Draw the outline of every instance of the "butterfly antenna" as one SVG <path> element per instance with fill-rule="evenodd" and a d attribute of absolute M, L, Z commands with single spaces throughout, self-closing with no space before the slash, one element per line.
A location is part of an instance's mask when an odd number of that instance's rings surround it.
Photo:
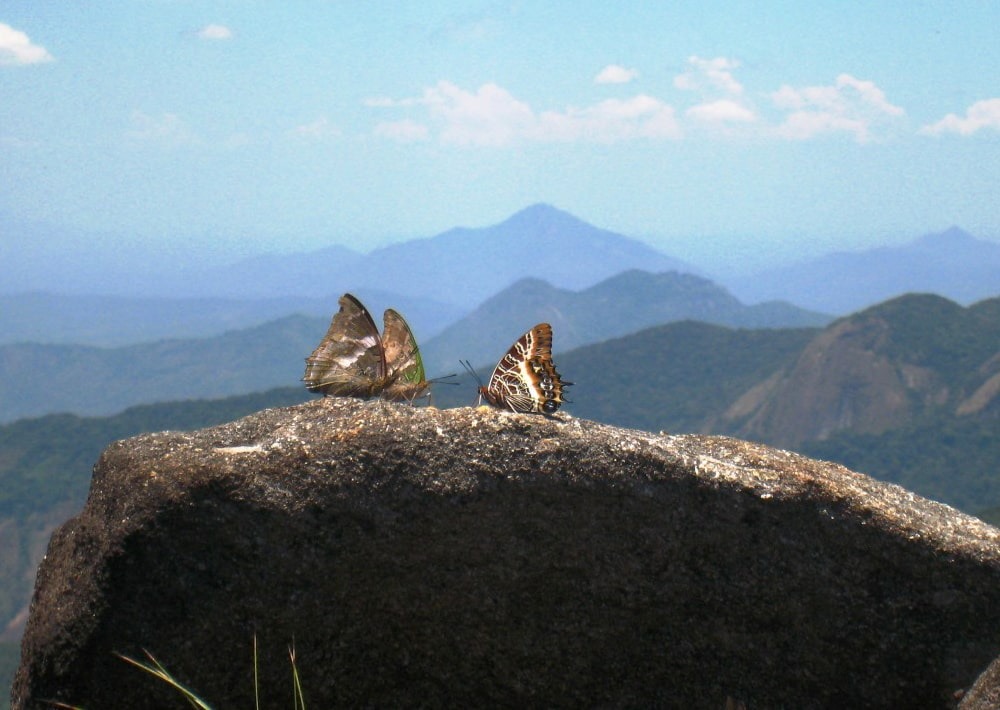
<path fill-rule="evenodd" d="M 478 386 L 477 388 L 478 396 L 476 407 L 480 405 L 482 401 L 482 392 L 483 382 L 474 369 L 468 360 L 459 360 L 460 363 L 466 371 L 469 374 L 474 378 Z"/>
<path fill-rule="evenodd" d="M 575 384 L 574 382 L 566 381 L 561 380 L 561 383 L 564 388 L 571 386 Z M 573 404 L 573 401 L 565 398 L 565 391 L 564 389 L 562 400 L 565 403 L 569 404 Z"/>
<path fill-rule="evenodd" d="M 445 381 L 458 376 L 458 373 L 452 373 L 447 375 L 434 378 L 428 381 L 428 383 L 442 384 L 453 385 L 457 385 L 460 383 L 456 381 Z"/>

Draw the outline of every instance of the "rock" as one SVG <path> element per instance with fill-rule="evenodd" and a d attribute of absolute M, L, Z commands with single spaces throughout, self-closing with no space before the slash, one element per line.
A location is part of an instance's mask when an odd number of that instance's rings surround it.
<path fill-rule="evenodd" d="M 1000 707 L 1000 657 L 992 662 L 988 668 L 981 674 L 972 687 L 963 697 L 959 706 L 959 710 L 995 710 Z"/>
<path fill-rule="evenodd" d="M 48 708 L 47 699 L 92 708 L 180 707 L 177 692 L 114 655 L 142 658 L 144 649 L 215 708 L 254 707 L 252 643 L 257 640 L 261 707 L 290 706 L 292 644 L 308 707 L 376 706 L 827 707 L 948 707 L 1000 651 L 1000 531 L 959 512 L 844 468 L 752 443 L 720 437 L 656 435 L 560 416 L 549 418 L 474 408 L 443 410 L 329 397 L 191 433 L 163 432 L 114 443 L 99 458 L 85 510 L 55 532 L 39 572 L 12 695 L 13 708 Z"/>

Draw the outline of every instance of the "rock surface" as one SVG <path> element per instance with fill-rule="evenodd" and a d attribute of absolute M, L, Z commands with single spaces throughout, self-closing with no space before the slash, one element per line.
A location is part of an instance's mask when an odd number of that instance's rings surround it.
<path fill-rule="evenodd" d="M 101 455 L 84 511 L 55 532 L 39 574 L 12 696 L 13 708 L 47 708 L 49 699 L 91 708 L 183 707 L 178 693 L 114 655 L 141 657 L 144 648 L 215 708 L 254 707 L 252 643 L 257 639 L 261 707 L 289 707 L 292 679 L 287 649 L 292 643 L 308 706 L 561 706 L 721 708 L 729 701 L 753 708 L 949 707 L 1000 652 L 1000 531 L 949 508 L 837 466 L 743 441 L 717 437 L 656 435 L 599 425 L 563 414 L 551 419 L 472 408 L 443 410 L 329 397 L 192 433 L 164 432 L 114 443 Z"/>
<path fill-rule="evenodd" d="M 995 710 L 1000 707 L 1000 658 L 998 658 L 981 674 L 972 687 L 964 696 L 959 706 L 959 710 Z"/>

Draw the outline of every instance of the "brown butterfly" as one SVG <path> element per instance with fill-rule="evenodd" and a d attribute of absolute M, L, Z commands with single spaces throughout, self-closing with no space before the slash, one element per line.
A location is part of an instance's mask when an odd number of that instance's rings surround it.
<path fill-rule="evenodd" d="M 396 401 L 413 400 L 426 392 L 430 384 L 426 379 L 423 365 L 413 333 L 401 315 L 391 308 L 384 312 L 384 329 L 381 337 L 370 314 L 359 300 L 349 293 L 339 299 L 340 310 L 334 316 L 327 332 L 318 346 L 307 359 L 303 380 L 310 391 L 333 395 L 368 397 L 380 394 L 385 398 Z"/>
<path fill-rule="evenodd" d="M 480 401 L 483 397 L 492 406 L 518 412 L 552 414 L 564 403 L 563 388 L 573 383 L 562 381 L 551 358 L 552 330 L 548 323 L 540 323 L 520 337 L 497 364 L 486 386 L 479 381 Z M 475 373 L 467 362 L 463 364 L 475 377 Z"/>

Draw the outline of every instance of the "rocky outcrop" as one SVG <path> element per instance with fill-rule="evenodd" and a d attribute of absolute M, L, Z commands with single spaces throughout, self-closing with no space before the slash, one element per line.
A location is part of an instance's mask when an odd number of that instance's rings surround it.
<path fill-rule="evenodd" d="M 816 335 L 791 366 L 782 368 L 747 391 L 730 406 L 717 425 L 727 432 L 779 446 L 797 447 L 811 441 L 823 440 L 838 432 L 876 435 L 911 424 L 928 415 L 994 417 L 1000 409 L 1000 356 L 996 344 L 1000 335 L 1000 299 L 991 299 L 966 308 L 931 294 L 908 294 L 837 321 Z"/>
<path fill-rule="evenodd" d="M 261 707 L 283 707 L 291 703 L 288 646 L 292 644 L 308 706 L 451 706 L 750 707 L 948 707 L 1000 651 L 1000 532 L 966 515 L 838 466 L 738 440 L 717 437 L 656 435 L 604 426 L 563 415 L 549 418 L 470 408 L 443 411 L 386 403 L 327 398 L 191 433 L 166 432 L 117 442 L 101 454 L 84 511 L 55 533 L 39 574 L 12 696 L 14 709 L 44 708 L 53 700 L 90 708 L 179 707 L 177 692 L 118 658 L 151 652 L 169 671 L 216 707 L 254 707 L 252 643 L 258 640 Z"/>
<path fill-rule="evenodd" d="M 796 446 L 806 441 L 826 438 L 832 433 L 843 430 L 877 434 L 911 418 L 915 405 L 915 391 L 927 399 L 946 398 L 946 392 L 932 370 L 907 363 L 902 364 L 883 352 L 891 334 L 890 324 L 875 315 L 841 320 L 820 333 L 805 349 L 794 366 L 771 385 L 768 396 L 739 431 L 740 435 L 768 440 L 783 446 Z M 740 409 L 738 401 L 732 411 Z"/>
<path fill-rule="evenodd" d="M 981 674 L 972 687 L 963 697 L 958 710 L 995 710 L 1000 707 L 1000 658 L 998 658 Z"/>

